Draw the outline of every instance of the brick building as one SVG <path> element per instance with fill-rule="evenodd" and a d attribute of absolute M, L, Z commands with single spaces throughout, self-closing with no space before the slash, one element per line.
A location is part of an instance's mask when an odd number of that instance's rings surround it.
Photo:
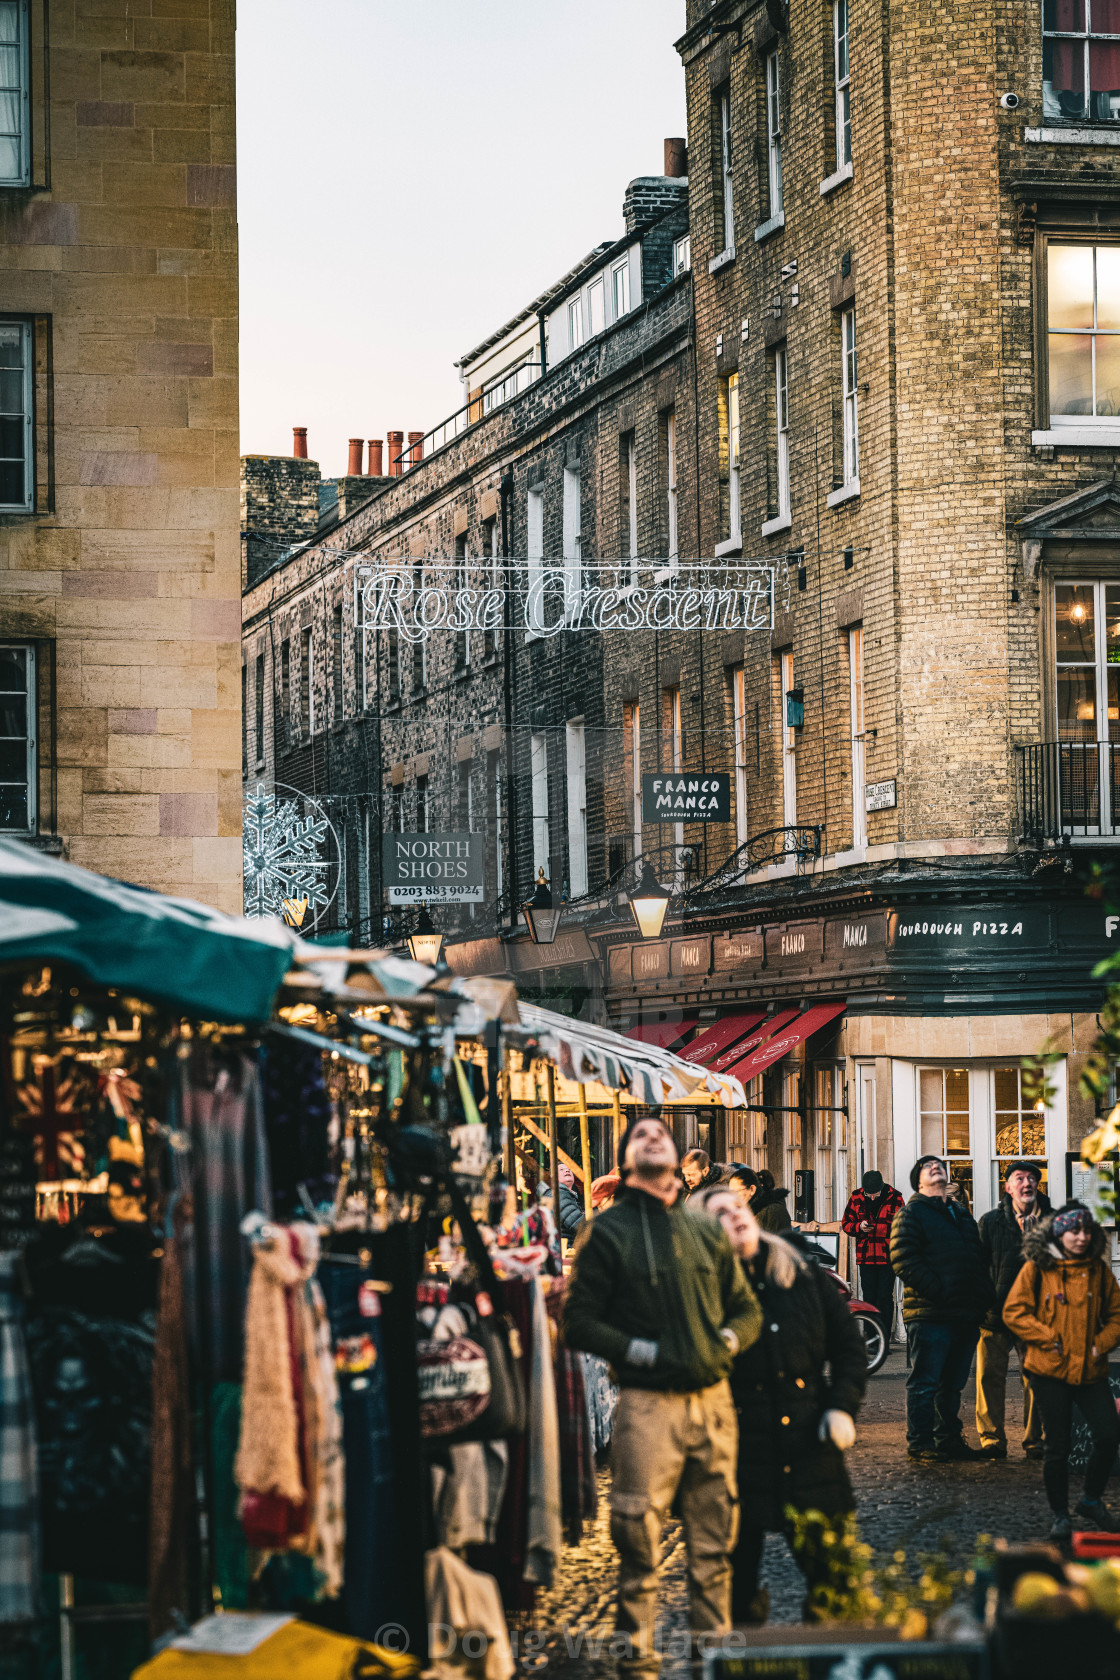
<path fill-rule="evenodd" d="M 733 732 L 739 840 L 750 842 L 722 874 L 689 888 L 656 947 L 619 935 L 601 939 L 609 1014 L 621 1023 L 662 1018 L 664 1034 L 739 1014 L 741 1047 L 772 1034 L 738 1063 L 756 1108 L 697 1124 L 719 1152 L 766 1165 L 792 1190 L 796 1173 L 818 1218 L 836 1218 L 862 1167 L 877 1165 L 902 1183 L 920 1151 L 946 1151 L 981 1212 L 998 1196 L 1001 1158 L 1039 1156 L 1059 1200 L 1067 1193 L 1067 1154 L 1093 1118 L 1076 1088 L 1101 997 L 1090 968 L 1116 943 L 1118 922 L 1083 894 L 1087 869 L 1120 835 L 1112 807 L 1119 709 L 1112 646 L 1120 619 L 1120 488 L 1113 480 L 1120 430 L 1110 334 L 1120 322 L 1120 44 L 1102 4 L 878 5 L 851 0 L 809 9 L 770 0 L 690 0 L 680 50 L 688 90 L 700 554 L 770 556 L 791 582 L 770 636 L 665 646 L 660 678 L 637 662 L 615 717 L 642 686 L 642 711 L 691 702 Z M 1018 1062 L 1048 1042 L 1065 1053 L 1045 1115 L 1026 1100 Z M 663 670 L 679 653 L 681 677 L 667 700 Z"/>
<path fill-rule="evenodd" d="M 680 1138 L 771 1169 L 818 1219 L 834 1219 L 866 1166 L 903 1182 L 919 1152 L 944 1151 L 981 1212 L 998 1196 L 1002 1160 L 1037 1156 L 1057 1197 L 1067 1194 L 1068 1155 L 1094 1116 L 1076 1089 L 1102 996 L 1092 966 L 1116 944 L 1120 924 L 1083 891 L 1089 869 L 1116 845 L 1120 696 L 1110 644 L 1120 632 L 1120 383 L 1111 335 L 1120 331 L 1120 50 L 1101 0 L 882 6 L 851 0 L 806 9 L 771 0 L 689 0 L 680 50 L 689 109 L 688 278 L 671 276 L 614 324 L 589 288 L 608 298 L 630 234 L 592 257 L 464 361 L 467 406 L 399 485 L 385 485 L 337 534 L 347 550 L 379 546 L 407 561 L 492 553 L 599 565 L 621 583 L 672 574 L 674 562 L 767 561 L 777 579 L 771 632 L 651 630 L 497 640 L 482 657 L 433 642 L 420 705 L 395 700 L 381 711 L 372 792 L 397 828 L 421 806 L 488 828 L 492 916 L 463 914 L 448 958 L 460 969 L 514 971 L 522 985 L 547 960 L 545 988 L 623 1027 L 684 1045 L 714 1025 L 749 1089 L 748 1110 L 677 1113 Z M 731 821 L 651 825 L 640 806 L 643 773 L 718 770 L 732 775 Z M 540 865 L 569 899 L 557 946 L 531 949 L 510 917 Z M 662 939 L 639 940 L 621 898 L 641 858 L 675 891 Z M 1062 1053 L 1045 1113 L 1024 1091 L 1019 1062 L 1048 1043 Z M 686 229 L 674 214 L 641 230 L 642 262 L 685 249 Z M 281 572 L 249 594 L 248 640 L 268 664 L 263 629 Z M 288 587 L 316 591 L 328 540 L 281 569 Z"/>
<path fill-rule="evenodd" d="M 177 0 L 175 5 L 65 5 L 51 0 L 0 0 L 0 65 L 5 93 L 0 131 L 0 526 L 2 742 L 0 829 L 43 843 L 92 869 L 237 911 L 241 901 L 240 780 L 238 775 L 237 268 L 234 149 L 234 17 L 230 0 Z"/>
<path fill-rule="evenodd" d="M 438 912 L 439 924 L 458 939 L 459 966 L 533 962 L 526 940 L 503 945 L 542 866 L 559 896 L 588 900 L 630 857 L 609 786 L 621 760 L 622 734 L 604 726 L 604 638 L 583 630 L 533 638 L 503 628 L 439 633 L 411 646 L 395 629 L 364 635 L 356 628 L 355 595 L 362 568 L 390 558 L 419 583 L 447 580 L 475 588 L 535 566 L 590 568 L 620 553 L 620 489 L 644 538 L 668 492 L 653 463 L 668 426 L 679 430 L 681 508 L 693 505 L 691 291 L 687 260 L 687 195 L 682 143 L 671 156 L 672 175 L 639 178 L 626 191 L 623 234 L 597 246 L 558 282 L 461 360 L 465 407 L 429 435 L 392 433 L 378 463 L 388 471 L 338 480 L 338 508 L 320 515 L 315 462 L 248 457 L 243 464 L 243 547 L 249 557 L 243 628 L 246 778 L 309 793 L 328 813 L 338 839 L 340 888 L 326 919 L 365 939 L 399 932 L 408 919 L 388 914 L 381 883 L 382 832 L 475 832 L 484 835 L 485 902 Z M 582 996 L 597 965 L 589 941 L 580 933 L 550 953 L 545 989 Z M 682 511 L 682 544 L 696 541 Z"/>

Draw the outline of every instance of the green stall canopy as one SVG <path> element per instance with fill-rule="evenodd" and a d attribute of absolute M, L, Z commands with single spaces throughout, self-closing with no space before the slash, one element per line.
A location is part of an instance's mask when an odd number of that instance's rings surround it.
<path fill-rule="evenodd" d="M 295 940 L 282 921 L 235 919 L 199 903 L 149 892 L 56 860 L 21 842 L 0 838 L 0 965 L 59 962 L 73 966 L 97 984 L 166 1005 L 199 1019 L 256 1022 L 269 1019 L 277 990 L 291 963 Z"/>

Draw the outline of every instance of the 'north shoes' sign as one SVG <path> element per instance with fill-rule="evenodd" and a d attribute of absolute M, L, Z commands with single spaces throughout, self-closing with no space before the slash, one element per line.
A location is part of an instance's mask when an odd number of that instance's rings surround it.
<path fill-rule="evenodd" d="M 388 833 L 383 836 L 383 875 L 389 903 L 395 905 L 421 904 L 482 903 L 484 891 L 484 835 L 469 833 Z"/>

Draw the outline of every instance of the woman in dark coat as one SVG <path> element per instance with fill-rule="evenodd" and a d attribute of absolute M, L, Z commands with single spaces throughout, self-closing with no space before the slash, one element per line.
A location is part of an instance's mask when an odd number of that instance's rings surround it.
<path fill-rule="evenodd" d="M 751 1213 L 727 1190 L 715 1187 L 692 1201 L 721 1222 L 763 1309 L 764 1327 L 760 1338 L 735 1360 L 730 1382 L 739 1417 L 739 1458 L 740 1532 L 733 1558 L 732 1619 L 735 1625 L 766 1622 L 769 1609 L 769 1593 L 759 1587 L 758 1576 L 766 1532 L 790 1533 L 785 1506 L 839 1519 L 856 1508 L 843 1454 L 855 1442 L 854 1420 L 867 1386 L 866 1355 L 860 1331 L 832 1282 L 787 1240 L 762 1230 Z M 820 1574 L 814 1555 L 794 1553 L 811 1592 Z"/>

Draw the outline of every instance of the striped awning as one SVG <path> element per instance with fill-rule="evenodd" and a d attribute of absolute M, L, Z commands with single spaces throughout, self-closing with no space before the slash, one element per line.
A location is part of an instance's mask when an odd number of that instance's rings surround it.
<path fill-rule="evenodd" d="M 666 1050 L 678 1042 L 696 1023 L 696 1016 L 692 1015 L 682 1019 L 651 1022 L 643 1022 L 628 1029 L 623 1036 L 638 1042 L 655 1045 Z"/>
<path fill-rule="evenodd" d="M 736 1046 L 736 1052 L 741 1057 L 730 1070 L 745 1087 L 757 1075 L 780 1059 L 799 1044 L 843 1013 L 847 1004 L 843 1002 L 817 1004 L 800 1013 L 792 1010 L 780 1012 L 767 1023 L 767 1035 L 744 1055 L 742 1046 Z"/>
<path fill-rule="evenodd" d="M 543 1054 L 550 1058 L 564 1077 L 582 1084 L 596 1083 L 625 1092 L 640 1102 L 657 1105 L 684 1101 L 702 1094 L 716 1097 L 727 1108 L 743 1107 L 747 1099 L 738 1078 L 704 1068 L 658 1046 L 641 1043 L 614 1031 L 570 1018 L 520 1000 L 517 1004 L 522 1026 L 532 1034 Z"/>

